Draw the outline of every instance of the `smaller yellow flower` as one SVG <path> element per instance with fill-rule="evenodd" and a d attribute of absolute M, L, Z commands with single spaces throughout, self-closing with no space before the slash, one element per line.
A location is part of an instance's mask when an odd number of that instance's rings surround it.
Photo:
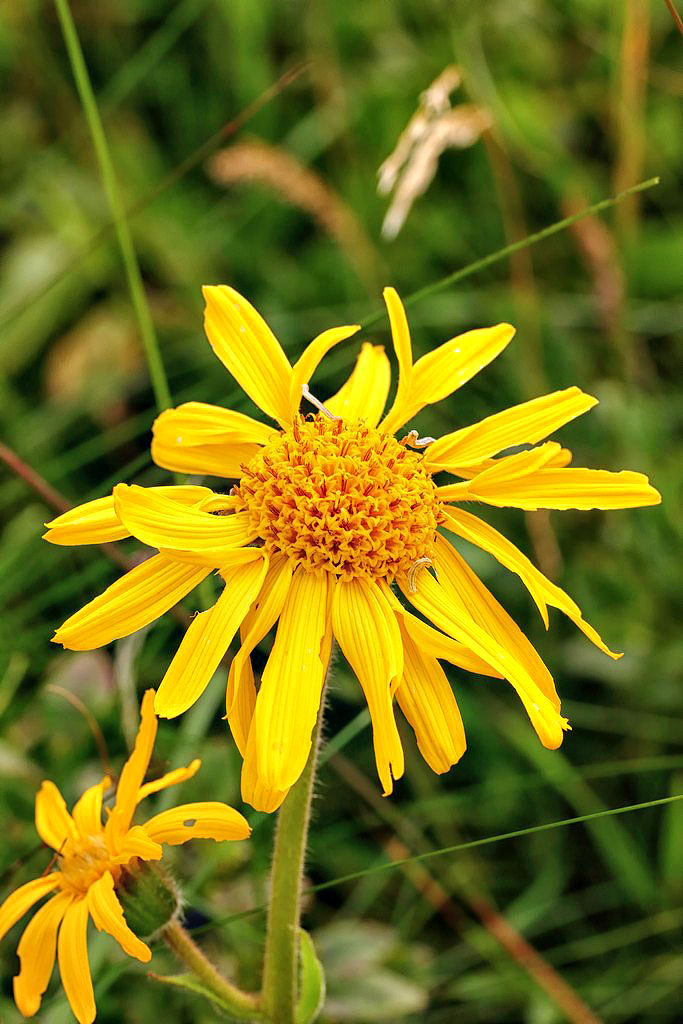
<path fill-rule="evenodd" d="M 70 815 L 58 789 L 51 781 L 44 781 L 36 799 L 35 814 L 36 828 L 42 840 L 56 851 L 58 868 L 21 886 L 0 905 L 0 939 L 42 897 L 53 894 L 27 925 L 17 948 L 22 968 L 14 980 L 15 1001 L 20 1013 L 29 1018 L 38 1012 L 57 956 L 64 990 L 79 1024 L 91 1024 L 96 1013 L 87 949 L 87 929 L 89 916 L 99 930 L 111 934 L 128 954 L 145 963 L 152 959 L 149 947 L 128 927 L 116 888 L 144 862 L 161 860 L 163 844 L 178 845 L 196 837 L 219 841 L 245 839 L 251 831 L 243 816 L 227 805 L 213 801 L 181 805 L 154 816 L 141 826 L 131 824 L 138 804 L 147 796 L 194 776 L 201 764 L 199 760 L 143 785 L 157 732 L 153 690 L 147 691 L 142 702 L 141 723 L 133 752 L 121 772 L 112 809 L 102 824 L 103 796 L 112 784 L 108 777 L 84 792 Z"/>

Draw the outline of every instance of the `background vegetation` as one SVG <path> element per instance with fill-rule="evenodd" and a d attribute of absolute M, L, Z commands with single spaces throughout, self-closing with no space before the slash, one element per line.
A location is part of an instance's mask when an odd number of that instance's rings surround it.
<path fill-rule="evenodd" d="M 406 734 L 407 770 L 391 801 L 380 798 L 360 689 L 339 664 L 325 728 L 335 742 L 324 756 L 309 866 L 312 885 L 430 849 L 682 791 L 681 632 L 677 622 L 681 465 L 672 443 L 681 408 L 676 347 L 683 326 L 681 221 L 680 40 L 664 0 L 574 0 L 349 2 L 221 0 L 120 0 L 98 5 L 77 0 L 73 9 L 124 198 L 175 403 L 192 398 L 250 410 L 202 338 L 200 284 L 230 282 L 261 308 L 293 357 L 318 330 L 378 312 L 385 282 L 407 295 L 498 248 L 650 175 L 661 174 L 660 186 L 414 304 L 410 315 L 418 354 L 463 329 L 509 319 L 520 328 L 514 345 L 477 379 L 419 422 L 428 434 L 451 429 L 543 391 L 578 383 L 601 399 L 598 409 L 562 433 L 578 464 L 646 471 L 665 496 L 662 508 L 615 513 L 502 514 L 491 517 L 578 600 L 586 616 L 625 657 L 612 664 L 556 613 L 548 635 L 521 584 L 471 548 L 471 562 L 535 641 L 554 673 L 573 727 L 559 753 L 541 749 L 509 686 L 452 673 L 470 740 L 464 761 L 445 778 L 431 775 Z M 683 906 L 683 803 L 543 832 L 333 885 L 311 900 L 308 918 L 330 975 L 327 1021 L 559 1022 L 577 993 L 603 1022 L 680 1021 Z M 6 0 L 0 9 L 1 151 L 0 415 L 4 442 L 71 503 L 98 496 L 120 480 L 151 484 L 168 479 L 149 459 L 152 392 L 107 204 L 54 8 L 43 0 Z M 135 726 L 136 694 L 158 682 L 182 629 L 170 615 L 142 636 L 90 654 L 63 653 L 48 643 L 54 627 L 119 573 L 99 549 L 52 548 L 39 540 L 51 502 L 2 469 L 0 696 L 1 896 L 45 866 L 32 824 L 33 797 L 42 777 L 54 778 L 72 801 L 102 770 L 101 755 L 79 701 L 97 719 L 113 766 L 119 766 Z M 393 242 L 379 234 L 388 201 L 376 193 L 376 175 L 429 83 L 453 61 L 463 68 L 465 87 L 453 100 L 481 104 L 495 125 L 473 148 L 445 152 L 432 183 Z M 240 951 L 244 983 L 255 985 L 263 922 L 259 914 L 225 924 L 225 918 L 263 902 L 273 820 L 251 812 L 255 840 L 247 847 L 198 843 L 177 853 L 177 874 L 188 882 L 190 924 L 203 925 L 206 948 Z M 222 718 L 223 671 L 191 713 L 161 727 L 157 767 L 179 764 L 200 749 L 205 767 L 182 795 L 239 801 L 238 758 Z M 99 935 L 91 947 L 100 1021 L 148 1024 L 162 1004 L 168 1023 L 212 1020 L 211 1011 L 151 985 L 131 961 L 120 965 L 116 946 Z M 226 141 L 241 148 L 215 159 L 218 132 L 290 67 L 308 66 Z M 328 360 L 315 385 L 320 395 L 336 390 L 356 352 L 349 343 Z M 0 1020 L 15 1024 L 10 982 L 16 963 L 11 936 L 3 944 Z M 39 1017 L 49 1024 L 72 1019 L 58 990 Z M 384 317 L 370 335 L 387 342 Z M 593 1020 L 575 1003 L 571 1020 Z M 519 944 L 523 933 L 540 959 Z"/>

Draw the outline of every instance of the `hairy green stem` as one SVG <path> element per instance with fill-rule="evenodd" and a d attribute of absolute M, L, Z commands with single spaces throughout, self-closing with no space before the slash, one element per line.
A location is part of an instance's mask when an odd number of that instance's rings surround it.
<path fill-rule="evenodd" d="M 176 955 L 192 972 L 205 987 L 216 996 L 218 1002 L 239 1020 L 250 1021 L 259 1021 L 264 1019 L 258 1007 L 257 997 L 243 991 L 223 977 L 175 917 L 163 928 L 162 935 L 166 943 Z"/>
<path fill-rule="evenodd" d="M 54 0 L 77 89 L 92 139 L 124 266 L 129 290 L 145 352 L 157 406 L 160 411 L 171 406 L 171 396 L 147 299 L 145 293 L 141 274 L 112 161 L 89 74 L 68 0 Z"/>
<path fill-rule="evenodd" d="M 294 1024 L 299 966 L 299 931 L 302 883 L 311 806 L 319 744 L 323 706 L 322 701 L 309 755 L 304 771 L 287 796 L 278 814 L 271 877 L 271 886 L 264 965 L 261 1003 L 268 1020 L 273 1024 Z"/>

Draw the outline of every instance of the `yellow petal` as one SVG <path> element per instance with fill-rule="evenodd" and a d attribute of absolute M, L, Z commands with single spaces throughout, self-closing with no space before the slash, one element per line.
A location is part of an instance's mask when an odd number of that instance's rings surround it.
<path fill-rule="evenodd" d="M 130 571 L 68 619 L 56 632 L 53 641 L 73 650 L 87 650 L 102 646 L 116 639 L 130 635 L 161 616 L 194 589 L 210 573 L 210 567 L 182 563 L 162 554 L 153 556 Z"/>
<path fill-rule="evenodd" d="M 138 802 L 138 793 L 147 772 L 153 749 L 158 727 L 154 707 L 155 693 L 150 688 L 144 695 L 141 706 L 141 719 L 133 750 L 122 770 L 117 787 L 114 808 L 107 822 L 106 829 L 107 836 L 115 843 L 127 833 Z"/>
<path fill-rule="evenodd" d="M 522 665 L 485 630 L 479 626 L 462 606 L 434 578 L 429 572 L 424 571 L 416 578 L 417 592 L 411 592 L 406 581 L 398 580 L 399 584 L 408 601 L 433 622 L 436 626 L 463 643 L 488 662 L 503 676 L 507 678 L 518 694 L 544 746 L 553 749 L 561 744 L 566 721 L 558 713 L 552 703 L 542 692 Z"/>
<path fill-rule="evenodd" d="M 487 631 L 499 644 L 502 650 L 509 651 L 559 712 L 560 703 L 551 674 L 529 640 L 496 599 L 453 547 L 443 536 L 437 533 L 435 563 L 442 586 L 452 599 L 459 602 L 463 608 L 481 628 Z"/>
<path fill-rule="evenodd" d="M 242 474 L 243 465 L 248 464 L 260 449 L 256 444 L 205 444 L 192 446 L 167 443 L 165 439 L 156 438 L 152 441 L 151 454 L 154 461 L 158 466 L 175 472 L 201 476 L 215 476 L 227 479 L 238 479 Z"/>
<path fill-rule="evenodd" d="M 123 909 L 116 895 L 112 874 L 107 870 L 89 889 L 87 895 L 88 910 L 97 929 L 111 935 L 119 944 L 124 952 L 144 963 L 148 963 L 152 956 L 150 948 L 132 932 L 125 920 Z"/>
<path fill-rule="evenodd" d="M 423 653 L 452 664 L 474 673 L 501 678 L 498 672 L 462 644 L 435 629 L 406 610 L 389 587 L 385 583 L 380 585 L 383 593 L 397 616 L 402 633 L 406 632 Z"/>
<path fill-rule="evenodd" d="M 21 964 L 20 973 L 14 978 L 14 997 L 19 1012 L 25 1017 L 32 1017 L 39 1011 L 43 995 L 49 983 L 55 960 L 57 941 L 57 933 L 65 913 L 74 898 L 71 893 L 61 892 L 52 898 L 38 910 L 24 931 L 17 949 Z"/>
<path fill-rule="evenodd" d="M 205 286 L 202 290 L 206 303 L 204 324 L 207 336 L 214 351 L 248 396 L 269 416 L 285 427 L 290 424 L 289 392 L 292 375 L 292 369 L 279 343 L 262 317 L 238 292 L 227 286 Z"/>
<path fill-rule="evenodd" d="M 247 743 L 256 702 L 256 689 L 250 657 L 247 655 L 241 662 L 238 683 L 235 676 L 235 659 L 231 662 L 226 702 L 234 695 L 230 703 L 230 710 L 225 713 L 234 740 L 242 757 L 246 756 Z"/>
<path fill-rule="evenodd" d="M 101 782 L 88 788 L 73 807 L 72 816 L 78 830 L 83 838 L 96 836 L 102 832 L 102 821 L 101 814 L 104 794 L 112 784 L 110 777 L 104 777 Z"/>
<path fill-rule="evenodd" d="M 162 844 L 177 845 L 196 838 L 211 839 L 218 841 L 248 839 L 251 829 L 243 816 L 237 811 L 225 804 L 217 802 L 197 802 L 182 805 L 160 813 L 148 821 L 144 827 L 150 838 Z"/>
<path fill-rule="evenodd" d="M 130 536 L 128 529 L 119 520 L 114 505 L 113 494 L 84 503 L 74 508 L 45 524 L 48 531 L 42 538 L 56 545 L 71 545 L 112 542 Z M 199 486 L 183 486 L 156 486 L 149 490 L 169 497 L 183 504 L 193 505 L 212 493 L 208 488 Z"/>
<path fill-rule="evenodd" d="M 486 460 L 472 467 L 470 472 L 467 467 L 462 467 L 461 475 L 468 477 L 466 481 L 437 487 L 437 494 L 443 502 L 479 500 L 479 491 L 485 491 L 494 494 L 499 490 L 504 491 L 519 486 L 519 481 L 536 475 L 542 470 L 566 465 L 571 459 L 571 453 L 564 449 L 556 442 L 546 442 L 535 447 L 514 454 Z"/>
<path fill-rule="evenodd" d="M 230 666 L 226 696 L 226 712 L 229 716 L 240 689 L 242 676 L 245 671 L 252 672 L 249 662 L 250 654 L 266 635 L 280 616 L 291 582 L 293 563 L 283 555 L 275 555 L 271 561 L 260 591 L 244 620 L 242 628 L 241 646 Z"/>
<path fill-rule="evenodd" d="M 92 1024 L 95 1018 L 96 1010 L 87 947 L 88 908 L 85 898 L 71 904 L 66 911 L 59 931 L 58 948 L 58 961 L 63 987 L 72 1010 L 79 1024 Z"/>
<path fill-rule="evenodd" d="M 477 477 L 480 482 L 470 487 L 470 492 L 479 499 L 499 507 L 511 507 L 534 510 L 539 508 L 565 510 L 570 509 L 589 510 L 594 509 L 613 510 L 649 506 L 661 503 L 661 496 L 644 474 L 630 471 L 613 472 L 578 468 L 552 469 L 542 470 L 532 475 L 501 484 L 491 483 Z"/>
<path fill-rule="evenodd" d="M 316 337 L 307 347 L 293 368 L 290 386 L 290 417 L 297 413 L 302 399 L 302 388 L 308 385 L 321 360 L 332 347 L 361 330 L 359 325 L 337 327 L 327 330 Z"/>
<path fill-rule="evenodd" d="M 10 894 L 0 906 L 0 939 L 2 939 L 18 920 L 40 899 L 60 886 L 61 875 L 58 871 L 46 875 L 26 883 Z"/>
<path fill-rule="evenodd" d="M 174 409 L 165 410 L 154 422 L 151 455 L 157 464 L 172 471 L 228 477 L 240 477 L 242 463 L 248 463 L 258 450 L 274 436 L 274 429 L 242 413 L 199 402 L 188 402 Z"/>
<path fill-rule="evenodd" d="M 175 717 L 189 708 L 201 695 L 213 676 L 248 610 L 261 588 L 267 568 L 267 560 L 265 558 L 232 569 L 224 574 L 225 586 L 215 605 L 210 609 L 194 617 L 159 687 L 156 697 L 157 714 L 165 718 Z"/>
<path fill-rule="evenodd" d="M 61 852 L 68 840 L 76 838 L 77 834 L 76 826 L 66 807 L 65 802 L 58 788 L 50 780 L 44 780 L 35 800 L 35 821 L 36 829 L 42 841 L 56 850 Z"/>
<path fill-rule="evenodd" d="M 298 778 L 306 764 L 311 744 L 311 735 L 315 725 L 327 666 L 321 660 L 321 646 L 326 630 L 328 597 L 330 582 L 328 573 L 308 573 L 300 566 L 294 574 L 280 618 L 274 644 L 263 673 L 252 724 L 255 735 L 259 777 L 265 787 L 281 791 L 290 787 Z"/>
<path fill-rule="evenodd" d="M 190 779 L 195 775 L 201 766 L 201 759 L 194 759 L 189 765 L 170 771 L 157 779 L 149 782 L 140 787 L 137 798 L 138 804 L 147 797 L 155 793 L 181 783 Z"/>
<path fill-rule="evenodd" d="M 364 690 L 373 725 L 373 742 L 378 773 L 386 796 L 392 792 L 394 780 L 402 776 L 404 768 L 403 753 L 393 713 L 392 694 L 403 673 L 403 645 L 396 617 L 380 589 L 375 584 L 359 579 L 353 579 L 347 582 L 339 582 L 335 589 L 332 611 L 332 620 L 335 637 Z"/>
<path fill-rule="evenodd" d="M 410 354 L 410 341 L 403 307 L 399 304 L 392 317 L 392 334 L 400 366 L 399 385 L 394 404 L 379 429 L 393 434 L 426 405 L 438 402 L 466 383 L 477 373 L 500 354 L 515 334 L 515 329 L 508 324 L 500 324 L 494 327 L 473 330 L 453 338 L 422 357 L 408 370 Z"/>
<path fill-rule="evenodd" d="M 405 309 L 395 289 L 391 287 L 386 287 L 383 294 L 389 317 L 393 345 L 399 366 L 399 376 L 397 392 L 389 412 L 381 424 L 380 429 L 391 434 L 406 420 L 402 418 L 404 409 L 408 406 L 412 390 L 413 370 L 411 337 Z"/>
<path fill-rule="evenodd" d="M 574 418 L 584 413 L 597 404 L 597 399 L 583 392 L 577 387 L 571 387 L 512 407 L 477 423 L 441 437 L 426 449 L 424 457 L 425 468 L 432 473 L 442 470 L 455 471 L 460 467 L 471 466 L 512 446 L 524 444 L 535 444 Z"/>
<path fill-rule="evenodd" d="M 215 515 L 196 507 L 184 507 L 172 500 L 156 494 L 136 485 L 119 484 L 114 490 L 115 503 L 118 515 L 133 535 L 146 544 L 172 553 L 175 549 L 200 557 L 201 562 L 216 567 L 221 566 L 221 557 L 231 550 L 247 544 L 256 537 L 256 532 L 250 527 L 250 515 L 246 512 L 223 515 Z"/>
<path fill-rule="evenodd" d="M 248 739 L 243 754 L 244 758 L 241 776 L 241 793 L 242 799 L 256 810 L 265 813 L 272 813 L 280 807 L 288 793 L 289 789 L 279 790 L 265 786 L 259 777 L 258 772 L 256 738 L 256 733 L 252 728 L 248 734 Z"/>
<path fill-rule="evenodd" d="M 426 654 L 415 644 L 404 626 L 401 630 L 404 648 L 404 673 L 396 693 L 397 703 L 415 732 L 419 749 L 425 760 L 437 774 L 443 774 L 462 757 L 466 748 L 465 732 L 460 713 L 448 680 L 437 659 Z"/>
<path fill-rule="evenodd" d="M 324 403 L 329 411 L 347 421 L 363 420 L 371 427 L 376 427 L 382 415 L 389 391 L 391 376 L 391 368 L 383 346 L 376 346 L 366 342 L 362 345 L 355 367 L 350 376 L 337 393 Z"/>
<path fill-rule="evenodd" d="M 556 607 L 569 617 L 597 647 L 614 659 L 623 656 L 610 650 L 593 627 L 584 620 L 580 609 L 568 594 L 541 573 L 525 555 L 511 542 L 491 526 L 465 510 L 451 506 L 443 509 L 446 527 L 477 546 L 488 552 L 509 570 L 517 574 L 529 591 L 539 610 L 547 629 L 549 624 L 547 605 Z"/>
<path fill-rule="evenodd" d="M 119 853 L 112 853 L 111 859 L 114 864 L 126 865 L 134 858 L 150 861 L 161 860 L 163 853 L 162 846 L 150 838 L 143 826 L 135 826 L 128 831 L 119 847 Z"/>

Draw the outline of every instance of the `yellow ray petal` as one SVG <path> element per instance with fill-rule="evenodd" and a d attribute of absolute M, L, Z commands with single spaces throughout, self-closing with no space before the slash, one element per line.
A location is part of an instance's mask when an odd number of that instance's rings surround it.
<path fill-rule="evenodd" d="M 498 672 L 462 644 L 432 627 L 407 611 L 390 588 L 385 583 L 379 584 L 385 597 L 396 614 L 403 632 L 407 633 L 422 652 L 435 658 L 445 661 L 471 672 L 498 678 L 502 678 Z"/>
<path fill-rule="evenodd" d="M 14 997 L 19 1012 L 25 1017 L 32 1017 L 39 1011 L 43 995 L 48 985 L 55 961 L 58 930 L 66 911 L 74 899 L 72 893 L 62 892 L 56 895 L 37 911 L 22 934 L 17 950 L 21 965 L 20 972 L 14 979 Z"/>
<path fill-rule="evenodd" d="M 424 465 L 431 473 L 442 470 L 455 471 L 462 467 L 474 465 L 512 446 L 524 444 L 535 444 L 576 417 L 584 413 L 597 404 L 597 399 L 583 392 L 577 387 L 571 387 L 512 407 L 472 425 L 441 437 L 425 450 Z"/>
<path fill-rule="evenodd" d="M 415 732 L 419 749 L 424 759 L 437 774 L 443 774 L 462 757 L 466 749 L 465 732 L 458 706 L 445 673 L 435 658 L 424 653 L 413 641 L 404 625 L 399 620 L 404 648 L 404 672 L 396 694 L 397 701 L 403 713 Z"/>
<path fill-rule="evenodd" d="M 215 605 L 193 619 L 159 687 L 156 697 L 156 710 L 161 717 L 172 718 L 187 710 L 201 695 L 211 679 L 252 603 L 259 592 L 267 570 L 267 558 L 236 567 L 224 573 L 225 586 Z"/>
<path fill-rule="evenodd" d="M 92 1024 L 95 1018 L 96 1010 L 87 947 L 88 906 L 85 898 L 71 904 L 66 911 L 59 931 L 58 948 L 58 961 L 63 987 L 72 1010 L 79 1024 Z"/>
<path fill-rule="evenodd" d="M 290 418 L 298 411 L 302 398 L 302 388 L 309 383 L 321 360 L 333 346 L 347 339 L 360 330 L 360 325 L 354 325 L 329 329 L 317 336 L 307 347 L 293 368 L 290 386 L 289 400 L 290 404 Z"/>
<path fill-rule="evenodd" d="M 226 479 L 238 479 L 242 474 L 242 466 L 249 463 L 260 449 L 256 444 L 205 444 L 192 446 L 167 443 L 165 439 L 155 438 L 152 443 L 151 454 L 154 461 L 158 466 L 175 472 L 201 476 L 214 476 Z"/>
<path fill-rule="evenodd" d="M 205 286 L 202 290 L 206 303 L 204 323 L 207 336 L 214 351 L 248 396 L 269 416 L 286 428 L 290 422 L 289 397 L 292 369 L 279 343 L 262 317 L 238 292 L 227 286 Z"/>
<path fill-rule="evenodd" d="M 398 581 L 406 598 L 439 628 L 463 643 L 488 662 L 509 681 L 518 694 L 543 745 L 551 749 L 558 747 L 561 743 L 566 722 L 530 676 L 524 667 L 485 630 L 478 625 L 461 605 L 434 578 L 428 571 L 417 576 L 417 592 L 411 592 L 405 580 Z"/>
<path fill-rule="evenodd" d="M 366 342 L 361 345 L 361 350 L 351 375 L 336 394 L 324 403 L 329 411 L 347 421 L 363 420 L 371 427 L 376 427 L 381 418 L 389 391 L 391 376 L 391 368 L 383 346 L 376 346 Z"/>
<path fill-rule="evenodd" d="M 571 459 L 571 453 L 564 449 L 556 442 L 546 442 L 530 449 L 494 459 L 488 459 L 470 468 L 463 467 L 461 475 L 467 476 L 467 480 L 454 484 L 444 485 L 436 489 L 440 499 L 445 502 L 478 500 L 478 492 L 483 489 L 494 493 L 498 490 L 508 490 L 517 486 L 519 481 L 536 475 L 542 470 L 566 465 Z"/>
<path fill-rule="evenodd" d="M 321 646 L 326 630 L 328 597 L 330 582 L 328 573 L 307 573 L 301 566 L 293 575 L 281 615 L 274 644 L 263 673 L 252 724 L 255 735 L 259 778 L 266 788 L 282 791 L 290 787 L 298 778 L 306 763 L 311 744 L 311 735 L 316 722 L 326 669 L 321 658 Z"/>
<path fill-rule="evenodd" d="M 332 608 L 332 622 L 335 637 L 364 690 L 373 725 L 373 742 L 378 773 L 385 797 L 393 791 L 393 781 L 401 777 L 404 769 L 403 753 L 393 713 L 392 694 L 403 673 L 403 645 L 396 617 L 380 589 L 374 584 L 358 579 L 337 583 Z"/>
<path fill-rule="evenodd" d="M 111 935 L 119 944 L 124 952 L 144 963 L 148 963 L 152 956 L 150 948 L 132 932 L 125 920 L 123 909 L 116 895 L 112 875 L 108 870 L 88 889 L 87 902 L 89 912 L 97 929 Z"/>
<path fill-rule="evenodd" d="M 131 634 L 158 618 L 175 605 L 199 584 L 210 573 L 210 568 L 177 561 L 165 555 L 154 555 L 130 571 L 68 619 L 56 632 L 53 641 L 73 650 L 87 650 L 102 646 L 114 640 Z"/>
<path fill-rule="evenodd" d="M 413 369 L 411 337 L 405 309 L 395 289 L 390 286 L 382 291 L 389 318 L 393 345 L 399 366 L 399 377 L 397 391 L 391 407 L 379 429 L 392 434 L 406 419 L 401 419 L 404 409 L 408 406 L 412 391 Z"/>
<path fill-rule="evenodd" d="M 141 786 L 138 792 L 137 801 L 138 804 L 147 797 L 155 793 L 181 783 L 190 779 L 195 775 L 201 766 L 201 759 L 195 759 L 188 765 L 168 772 L 159 778 L 151 781 Z"/>
<path fill-rule="evenodd" d="M 100 782 L 88 788 L 73 807 L 72 816 L 78 830 L 83 838 L 87 838 L 98 835 L 102 830 L 102 820 L 101 816 L 104 793 L 111 787 L 113 781 L 108 777 L 104 777 Z"/>
<path fill-rule="evenodd" d="M 446 527 L 489 553 L 508 569 L 518 575 L 529 591 L 539 610 L 547 629 L 549 624 L 547 605 L 556 607 L 569 617 L 599 649 L 615 660 L 623 656 L 610 650 L 593 627 L 584 620 L 580 609 L 568 594 L 541 573 L 525 555 L 511 542 L 487 523 L 463 509 L 454 507 L 443 508 Z"/>
<path fill-rule="evenodd" d="M 118 853 L 112 853 L 111 859 L 114 864 L 128 864 L 131 859 L 138 858 L 147 861 L 161 860 L 163 853 L 162 846 L 148 836 L 143 826 L 133 826 L 128 832 L 120 844 Z"/>
<path fill-rule="evenodd" d="M 480 627 L 488 632 L 499 644 L 502 650 L 509 651 L 559 712 L 560 703 L 551 674 L 529 640 L 496 599 L 444 536 L 437 533 L 435 563 L 441 584 L 448 593 L 473 619 Z"/>
<path fill-rule="evenodd" d="M 211 839 L 217 841 L 245 839 L 249 837 L 251 830 L 246 820 L 239 812 L 225 804 L 217 802 L 196 802 L 182 805 L 160 813 L 148 821 L 144 827 L 151 839 L 162 844 L 177 845 L 196 838 Z"/>
<path fill-rule="evenodd" d="M 226 696 L 226 714 L 230 715 L 235 701 L 239 693 L 243 673 L 251 670 L 249 659 L 251 653 L 273 626 L 281 613 L 291 582 L 293 563 L 283 555 L 277 554 L 272 558 L 260 591 L 244 620 L 242 628 L 241 646 L 230 666 Z"/>
<path fill-rule="evenodd" d="M 153 749 L 158 727 L 154 707 L 155 693 L 150 688 L 144 695 L 141 706 L 141 719 L 133 750 L 122 770 L 117 787 L 114 808 L 106 824 L 106 830 L 108 841 L 118 844 L 128 830 L 138 802 L 138 793 L 147 772 Z"/>
<path fill-rule="evenodd" d="M 115 510 L 113 494 L 84 503 L 74 508 L 45 524 L 48 531 L 42 538 L 56 545 L 73 545 L 111 542 L 130 536 L 128 529 L 121 523 Z M 175 486 L 170 485 L 148 489 L 187 505 L 195 504 L 212 493 L 209 488 L 189 485 Z"/>
<path fill-rule="evenodd" d="M 288 793 L 288 789 L 278 790 L 265 786 L 258 776 L 256 737 L 256 732 L 252 728 L 248 734 L 245 750 L 241 776 L 241 793 L 242 799 L 256 810 L 265 813 L 272 813 L 280 807 Z"/>
<path fill-rule="evenodd" d="M 7 897 L 0 907 L 0 939 L 2 939 L 18 920 L 40 899 L 60 886 L 61 875 L 58 871 L 25 883 Z"/>
<path fill-rule="evenodd" d="M 248 463 L 262 445 L 267 444 L 275 432 L 272 428 L 246 415 L 201 402 L 188 402 L 174 409 L 165 410 L 154 422 L 151 455 L 157 464 L 172 471 L 221 476 L 228 478 L 241 476 L 241 463 Z"/>
<path fill-rule="evenodd" d="M 42 841 L 57 851 L 62 851 L 67 841 L 77 837 L 76 825 L 68 811 L 63 797 L 59 790 L 53 782 L 46 780 L 42 783 L 35 802 L 35 821 L 36 829 Z"/>
<path fill-rule="evenodd" d="M 229 711 L 226 710 L 226 717 L 234 740 L 242 757 L 246 757 L 246 747 L 256 702 L 256 691 L 253 670 L 248 654 L 241 662 L 238 684 L 235 677 L 235 659 L 231 662 L 227 694 L 234 694 Z"/>
<path fill-rule="evenodd" d="M 515 334 L 515 329 L 508 324 L 500 324 L 494 327 L 473 330 L 451 339 L 418 360 L 408 372 L 409 338 L 405 316 L 401 307 L 402 316 L 397 313 L 392 323 L 392 332 L 400 366 L 399 386 L 394 403 L 379 429 L 393 434 L 426 405 L 438 402 L 466 383 L 477 373 L 500 354 Z M 401 387 L 401 377 L 405 383 Z"/>
<path fill-rule="evenodd" d="M 273 428 L 239 412 L 206 403 L 191 401 L 174 408 L 163 411 L 155 420 L 153 426 L 153 436 L 165 439 L 166 443 L 192 446 L 208 444 L 237 444 L 246 443 L 261 446 L 267 444 L 277 432 Z"/>
<path fill-rule="evenodd" d="M 661 503 L 661 495 L 652 487 L 644 474 L 630 471 L 615 472 L 577 468 L 543 468 L 527 475 L 500 479 L 491 469 L 467 482 L 467 500 L 479 500 L 498 507 L 513 507 L 527 510 L 548 509 L 566 510 L 570 509 L 587 510 L 595 509 L 612 510 L 655 505 Z M 446 488 L 438 488 L 438 492 L 444 500 L 452 500 L 440 493 Z"/>
<path fill-rule="evenodd" d="M 221 566 L 221 556 L 231 550 L 247 544 L 256 537 L 256 533 L 250 526 L 250 515 L 246 512 L 223 515 L 216 515 L 196 507 L 184 507 L 173 501 L 136 485 L 119 484 L 114 490 L 114 495 L 117 514 L 134 536 L 153 547 L 171 552 L 176 549 L 200 557 L 203 563 L 217 566 Z"/>

